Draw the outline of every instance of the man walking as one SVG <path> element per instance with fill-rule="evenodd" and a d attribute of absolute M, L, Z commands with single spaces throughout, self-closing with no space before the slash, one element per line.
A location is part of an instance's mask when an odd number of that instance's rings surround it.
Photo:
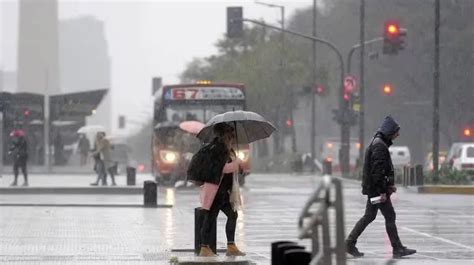
<path fill-rule="evenodd" d="M 356 257 L 360 257 L 365 254 L 357 250 L 356 243 L 358 238 L 365 229 L 376 217 L 378 210 L 380 210 L 385 219 L 386 230 L 390 240 L 393 250 L 392 254 L 394 258 L 398 258 L 416 253 L 416 251 L 403 246 L 399 238 L 395 221 L 396 215 L 390 199 L 391 194 L 397 190 L 394 184 L 394 171 L 388 147 L 393 144 L 391 142 L 399 136 L 400 127 L 397 123 L 391 116 L 387 116 L 373 138 L 365 153 L 362 183 L 362 194 L 367 195 L 368 197 L 364 216 L 358 221 L 346 240 L 346 249 L 348 253 Z M 371 198 L 376 201 L 371 203 Z M 377 201 L 375 197 L 379 197 Z"/>

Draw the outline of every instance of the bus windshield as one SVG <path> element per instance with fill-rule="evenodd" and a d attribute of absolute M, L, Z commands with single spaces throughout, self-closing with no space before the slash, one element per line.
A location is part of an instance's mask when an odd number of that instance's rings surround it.
<path fill-rule="evenodd" d="M 178 122 L 192 120 L 199 121 L 204 123 L 215 115 L 234 110 L 243 110 L 243 104 L 180 104 L 170 104 L 165 108 L 163 118 L 165 119 L 161 121 L 171 121 Z"/>

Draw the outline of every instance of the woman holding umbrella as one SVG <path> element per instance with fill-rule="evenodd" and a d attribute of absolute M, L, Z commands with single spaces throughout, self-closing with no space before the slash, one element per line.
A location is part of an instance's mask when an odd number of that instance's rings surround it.
<path fill-rule="evenodd" d="M 256 113 L 243 111 L 233 111 L 220 114 L 215 116 L 207 122 L 206 126 L 196 136 L 204 142 L 211 143 L 206 147 L 209 151 L 209 160 L 203 160 L 202 166 L 206 168 L 206 173 L 204 177 L 201 193 L 201 199 L 202 207 L 205 211 L 204 215 L 204 219 L 201 231 L 201 245 L 200 256 L 216 256 L 209 247 L 211 230 L 217 220 L 218 213 L 222 210 L 226 214 L 228 218 L 226 225 L 227 247 L 226 256 L 243 256 L 245 254 L 239 250 L 235 244 L 235 232 L 238 215 L 237 212 L 241 205 L 237 176 L 240 161 L 237 157 L 234 148 L 241 144 L 248 144 L 254 141 L 265 138 L 270 136 L 275 129 L 273 125 L 268 122 L 262 117 Z"/>
<path fill-rule="evenodd" d="M 201 231 L 201 248 L 199 256 L 216 256 L 209 246 L 210 240 L 211 230 L 215 225 L 219 211 L 223 211 L 227 218 L 226 228 L 227 244 L 226 256 L 243 256 L 245 254 L 239 250 L 235 244 L 235 233 L 238 215 L 237 210 L 237 202 L 231 202 L 231 194 L 233 186 L 233 172 L 237 171 L 239 166 L 239 160 L 236 156 L 232 147 L 235 145 L 235 137 L 234 128 L 226 123 L 221 123 L 214 126 L 214 132 L 216 136 L 210 145 L 213 145 L 211 154 L 213 162 L 211 166 L 210 172 L 221 172 L 216 175 L 216 180 L 212 182 L 205 182 L 201 191 L 201 201 L 204 212 L 204 219 Z"/>

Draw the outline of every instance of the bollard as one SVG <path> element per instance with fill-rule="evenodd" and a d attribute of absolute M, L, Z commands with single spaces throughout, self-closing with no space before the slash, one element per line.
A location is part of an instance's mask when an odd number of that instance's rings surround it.
<path fill-rule="evenodd" d="M 421 186 L 424 185 L 424 178 L 423 169 L 423 165 L 416 165 L 415 167 L 416 181 L 415 185 Z"/>
<path fill-rule="evenodd" d="M 275 265 L 279 264 L 277 261 L 278 254 L 277 250 L 278 246 L 285 244 L 292 244 L 296 245 L 297 244 L 296 242 L 288 241 L 277 241 L 271 243 L 271 265 Z"/>
<path fill-rule="evenodd" d="M 145 181 L 144 184 L 143 193 L 144 191 L 144 206 L 147 207 L 157 207 L 157 183 L 154 181 Z"/>
<path fill-rule="evenodd" d="M 286 265 L 291 265 L 295 264 L 302 265 L 309 265 L 311 261 L 311 253 L 308 252 L 302 249 L 292 249 L 284 252 L 283 264 Z"/>
<path fill-rule="evenodd" d="M 332 162 L 327 160 L 324 160 L 323 163 L 323 175 L 332 175 Z"/>
<path fill-rule="evenodd" d="M 136 168 L 132 167 L 128 167 L 126 168 L 127 180 L 127 186 L 131 186 L 136 185 Z"/>
<path fill-rule="evenodd" d="M 285 251 L 295 249 L 299 249 L 304 250 L 304 247 L 302 246 L 297 245 L 293 243 L 290 243 L 286 244 L 282 244 L 277 247 L 276 263 L 273 263 L 273 260 L 272 263 L 272 264 L 279 265 L 286 265 L 284 262 L 284 255 Z"/>
<path fill-rule="evenodd" d="M 408 166 L 404 165 L 406 166 L 403 166 L 402 179 L 402 186 L 406 187 L 407 185 L 407 178 Z"/>
<path fill-rule="evenodd" d="M 415 172 L 416 174 L 415 169 L 415 167 L 411 166 L 409 168 L 409 180 L 408 185 L 410 186 L 414 186 L 415 184 L 415 176 L 416 178 Z"/>
<path fill-rule="evenodd" d="M 196 207 L 194 212 L 195 218 L 194 234 L 195 236 L 195 248 L 194 250 L 196 255 L 198 255 L 200 251 L 201 245 L 201 228 L 204 221 L 204 218 L 207 211 L 200 207 Z M 211 229 L 210 243 L 210 247 L 214 253 L 217 253 L 216 241 L 217 227 L 217 222 L 215 222 L 213 227 Z"/>

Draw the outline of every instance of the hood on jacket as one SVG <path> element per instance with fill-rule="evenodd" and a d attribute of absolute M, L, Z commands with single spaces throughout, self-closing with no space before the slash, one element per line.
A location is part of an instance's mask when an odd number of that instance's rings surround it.
<path fill-rule="evenodd" d="M 388 115 L 384 120 L 382 124 L 378 130 L 376 131 L 381 133 L 390 140 L 391 140 L 394 135 L 400 130 L 400 127 L 398 123 L 389 115 Z"/>

